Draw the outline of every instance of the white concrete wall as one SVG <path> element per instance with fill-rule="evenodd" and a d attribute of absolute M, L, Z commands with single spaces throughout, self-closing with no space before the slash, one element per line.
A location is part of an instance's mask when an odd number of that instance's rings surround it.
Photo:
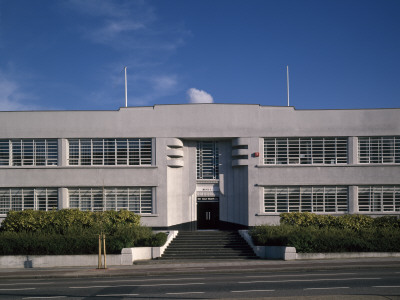
<path fill-rule="evenodd" d="M 221 104 L 188 104 L 184 105 L 157 105 L 153 107 L 138 107 L 122 108 L 117 111 L 70 111 L 0 112 L 0 138 L 58 138 L 61 146 L 61 153 L 67 154 L 66 139 L 71 138 L 104 138 L 139 137 L 154 138 L 154 166 L 133 167 L 107 166 L 79 167 L 67 166 L 66 158 L 63 154 L 58 167 L 0 167 L 0 187 L 56 187 L 63 189 L 70 187 L 133 186 L 155 186 L 154 214 L 142 217 L 143 224 L 155 227 L 174 226 L 196 220 L 196 204 L 194 194 L 196 183 L 196 140 L 209 139 L 220 141 L 221 171 L 224 178 L 223 193 L 220 198 L 220 216 L 222 221 L 252 226 L 259 224 L 280 222 L 278 215 L 263 215 L 263 202 L 262 187 L 269 185 L 341 185 L 352 186 L 373 184 L 382 185 L 400 185 L 400 165 L 365 165 L 351 164 L 343 166 L 332 165 L 322 166 L 263 166 L 263 137 L 330 136 L 349 136 L 349 163 L 356 163 L 357 136 L 377 136 L 400 135 L 400 109 L 328 110 L 296 110 L 292 107 L 270 107 L 255 105 Z M 184 165 L 180 168 L 167 167 L 167 139 L 177 138 L 183 141 Z M 244 166 L 232 167 L 232 142 L 239 138 L 246 139 L 248 143 L 248 158 Z M 65 190 L 61 190 L 63 208 L 66 204 Z M 354 197 L 350 206 L 354 212 Z M 260 157 L 251 156 L 259 151 Z"/>

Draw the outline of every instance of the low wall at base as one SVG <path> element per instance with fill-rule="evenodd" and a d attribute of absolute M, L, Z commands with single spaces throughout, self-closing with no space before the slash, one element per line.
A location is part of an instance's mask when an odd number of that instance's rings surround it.
<path fill-rule="evenodd" d="M 242 237 L 251 247 L 257 256 L 264 259 L 274 259 L 291 260 L 295 260 L 296 258 L 296 250 L 294 247 L 278 246 L 258 246 L 254 245 L 254 244 L 251 237 L 248 233 L 248 230 L 239 230 L 239 233 Z"/>
<path fill-rule="evenodd" d="M 98 255 L 94 254 L 92 255 L 28 255 L 6 256 L 0 256 L 0 268 L 35 268 L 66 267 L 87 266 L 98 267 Z M 107 262 L 107 266 L 120 265 L 132 265 L 134 261 L 156 258 L 161 256 L 169 244 L 177 235 L 178 231 L 170 231 L 167 238 L 167 242 L 162 247 L 148 247 L 126 248 L 122 249 L 121 254 L 107 254 L 106 258 Z"/>
<path fill-rule="evenodd" d="M 296 248 L 292 247 L 278 246 L 258 246 L 254 245 L 251 237 L 248 233 L 248 230 L 239 230 L 240 234 L 252 248 L 256 255 L 261 258 L 266 259 L 298 260 L 306 260 L 329 259 L 337 259 L 360 258 L 375 258 L 396 257 L 400 257 L 400 252 L 353 252 L 331 253 L 296 253 Z"/>
<path fill-rule="evenodd" d="M 396 257 L 400 257 L 400 253 L 398 252 L 344 252 L 340 253 L 297 253 L 296 258 L 296 259 L 301 260 L 307 260 L 328 259 L 334 259 L 357 258 L 377 258 Z"/>

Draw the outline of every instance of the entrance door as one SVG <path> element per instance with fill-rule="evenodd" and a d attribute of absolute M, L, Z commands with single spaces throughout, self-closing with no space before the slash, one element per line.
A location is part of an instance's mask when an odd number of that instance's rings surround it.
<path fill-rule="evenodd" d="M 219 202 L 198 202 L 197 205 L 197 228 L 200 229 L 218 229 L 219 227 Z"/>

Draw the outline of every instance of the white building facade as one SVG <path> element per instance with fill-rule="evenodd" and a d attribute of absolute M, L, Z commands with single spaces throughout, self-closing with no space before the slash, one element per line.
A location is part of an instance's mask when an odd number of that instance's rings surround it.
<path fill-rule="evenodd" d="M 225 104 L 186 104 L 122 108 L 117 111 L 58 111 L 0 112 L 0 219 L 4 219 L 9 210 L 47 210 L 69 208 L 94 211 L 127 209 L 141 215 L 143 224 L 159 229 L 181 229 L 185 230 L 237 228 L 266 224 L 278 224 L 280 212 L 306 211 L 322 214 L 400 215 L 400 109 L 332 110 L 297 110 L 292 107 L 271 107 L 255 105 Z"/>

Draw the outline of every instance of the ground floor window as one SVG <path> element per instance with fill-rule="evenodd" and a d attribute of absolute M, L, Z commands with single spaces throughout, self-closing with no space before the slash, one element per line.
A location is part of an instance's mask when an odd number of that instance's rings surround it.
<path fill-rule="evenodd" d="M 79 188 L 69 188 L 69 208 L 77 208 L 81 210 L 95 211 L 114 210 L 119 210 L 123 209 L 140 214 L 151 214 L 153 211 L 153 187 L 109 187 L 99 188 L 81 187 Z"/>
<path fill-rule="evenodd" d="M 358 203 L 360 212 L 396 212 L 400 211 L 400 186 L 358 186 Z"/>
<path fill-rule="evenodd" d="M 11 210 L 19 211 L 24 210 L 30 209 L 35 210 L 42 210 L 46 211 L 58 208 L 58 188 L 0 188 L 0 214 L 7 214 Z"/>
<path fill-rule="evenodd" d="M 264 211 L 273 213 L 288 212 L 311 212 L 320 213 L 327 212 L 331 213 L 340 212 L 348 212 L 348 188 L 344 186 L 295 186 L 291 187 L 285 186 L 276 186 L 274 187 L 264 187 Z"/>

